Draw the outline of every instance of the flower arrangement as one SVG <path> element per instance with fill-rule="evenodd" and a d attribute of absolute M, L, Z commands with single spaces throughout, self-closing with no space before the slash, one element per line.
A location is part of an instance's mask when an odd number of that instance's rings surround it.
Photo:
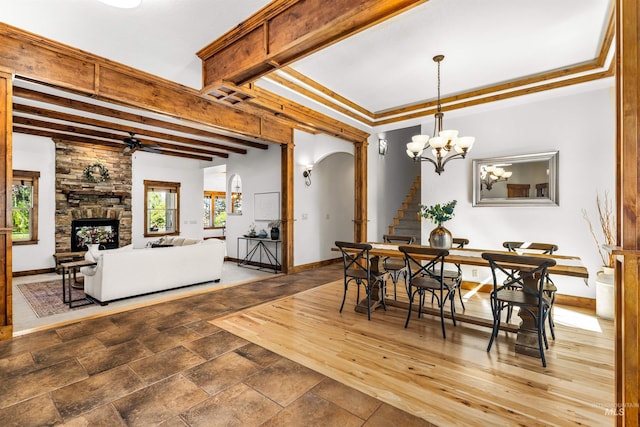
<path fill-rule="evenodd" d="M 596 197 L 596 201 L 600 225 L 601 227 L 604 240 L 601 245 L 586 210 L 582 209 L 583 216 L 589 226 L 589 230 L 597 245 L 598 252 L 605 267 L 613 267 L 614 265 L 612 254 L 603 249 L 603 245 L 615 245 L 616 241 L 615 235 L 616 223 L 615 217 L 613 211 L 612 201 L 609 199 L 608 192 L 605 192 L 603 200 L 597 193 Z"/>
<path fill-rule="evenodd" d="M 85 246 L 89 244 L 98 244 L 110 242 L 114 241 L 115 236 L 115 232 L 110 227 L 98 226 L 85 226 L 78 229 L 76 233 L 76 237 L 78 240 L 78 246 Z"/>
<path fill-rule="evenodd" d="M 439 225 L 453 218 L 454 214 L 454 210 L 458 200 L 453 200 L 443 205 L 437 204 L 431 206 L 419 205 L 419 215 L 424 218 L 428 219 Z"/>
<path fill-rule="evenodd" d="M 253 223 L 251 225 L 250 223 L 248 235 L 250 237 L 254 237 L 257 235 L 256 230 L 256 225 L 257 224 Z"/>

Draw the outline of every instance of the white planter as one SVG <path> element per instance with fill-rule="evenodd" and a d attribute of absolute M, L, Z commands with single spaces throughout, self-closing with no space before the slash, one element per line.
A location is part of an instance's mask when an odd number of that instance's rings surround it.
<path fill-rule="evenodd" d="M 614 282 L 613 268 L 607 267 L 602 267 L 604 270 L 597 273 L 596 284 L 596 315 L 604 319 L 613 320 L 615 316 Z"/>

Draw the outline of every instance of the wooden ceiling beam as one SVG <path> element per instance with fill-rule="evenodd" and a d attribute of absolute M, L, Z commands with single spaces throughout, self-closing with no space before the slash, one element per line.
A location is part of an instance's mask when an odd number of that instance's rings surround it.
<path fill-rule="evenodd" d="M 114 130 L 125 132 L 127 133 L 132 132 L 138 135 L 144 135 L 149 137 L 184 143 L 199 146 L 224 150 L 240 154 L 246 154 L 247 150 L 240 148 L 223 145 L 165 133 L 154 131 L 147 129 L 89 118 L 42 108 L 13 103 L 13 110 L 15 112 L 30 114 L 53 119 L 71 122 Z"/>
<path fill-rule="evenodd" d="M 369 118 L 374 114 L 369 112 L 370 116 L 363 116 L 354 112 L 352 109 L 346 108 L 340 104 L 305 88 L 300 85 L 274 73 L 273 73 L 266 77 L 266 78 L 282 86 L 286 87 L 315 101 L 327 107 L 368 126 L 373 127 L 375 123 Z M 336 100 L 341 99 L 340 102 L 345 99 L 335 93 L 334 97 Z M 256 103 L 256 99 L 252 99 L 249 103 Z M 354 103 L 350 103 L 349 106 L 353 108 Z"/>
<path fill-rule="evenodd" d="M 59 131 L 67 133 L 85 135 L 117 141 L 123 148 L 127 145 L 123 141 L 124 135 L 117 134 L 79 127 L 72 125 L 51 122 L 20 116 L 14 116 L 13 119 L 14 124 L 23 125 L 38 128 L 50 129 L 55 131 Z M 220 157 L 227 158 L 229 154 L 195 147 L 190 147 L 151 140 L 145 140 L 135 136 L 143 144 L 148 146 L 153 145 L 172 150 L 178 150 L 186 152 L 210 155 L 214 155 Z"/>
<path fill-rule="evenodd" d="M 8 25 L 0 22 L 0 68 L 17 76 L 70 90 L 105 101 L 142 109 L 201 124 L 250 138 L 257 142 L 292 143 L 293 135 L 291 125 L 279 119 L 255 116 L 202 97 L 199 91 L 89 53 Z"/>
<path fill-rule="evenodd" d="M 61 141 L 82 145 L 96 147 L 103 149 L 122 152 L 123 148 L 122 143 L 118 143 L 86 137 L 65 134 L 42 129 L 37 129 L 13 125 L 13 132 L 16 133 L 27 134 L 51 138 L 54 142 Z M 207 161 L 213 160 L 212 156 L 205 156 L 193 154 L 175 152 L 161 149 L 157 152 L 160 154 L 193 159 Z"/>
<path fill-rule="evenodd" d="M 427 1 L 428 0 L 333 0 L 329 6 L 326 0 L 276 0 L 197 53 L 203 62 L 203 92 L 216 97 L 218 87 L 224 87 L 227 82 L 238 86 L 254 81 L 268 73 L 390 18 Z"/>
<path fill-rule="evenodd" d="M 147 125 L 186 133 L 197 134 L 214 138 L 221 139 L 221 135 L 204 131 L 199 131 L 198 129 L 145 116 L 84 102 L 19 87 L 14 87 L 14 97 L 55 105 L 62 107 L 90 113 L 143 124 Z M 237 138 L 227 137 L 231 143 L 240 144 L 262 149 L 267 149 L 269 145 L 265 144 L 246 141 Z M 227 148 L 222 148 L 223 146 L 219 144 L 218 148 L 227 150 L 242 154 L 243 149 L 231 147 Z"/>

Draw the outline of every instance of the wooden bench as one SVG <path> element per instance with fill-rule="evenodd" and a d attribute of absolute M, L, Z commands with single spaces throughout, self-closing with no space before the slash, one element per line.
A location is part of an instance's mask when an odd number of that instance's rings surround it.
<path fill-rule="evenodd" d="M 62 252 L 54 253 L 53 256 L 55 260 L 55 269 L 56 273 L 61 274 L 63 270 L 60 264 L 70 262 L 79 261 L 83 260 L 85 255 L 86 251 L 80 251 L 78 252 Z"/>

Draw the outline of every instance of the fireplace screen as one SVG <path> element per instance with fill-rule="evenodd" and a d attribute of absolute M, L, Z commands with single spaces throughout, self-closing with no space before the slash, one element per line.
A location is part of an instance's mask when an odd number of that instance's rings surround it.
<path fill-rule="evenodd" d="M 99 244 L 101 249 L 113 249 L 119 247 L 119 238 L 118 234 L 119 220 L 103 219 L 95 219 L 90 219 L 72 220 L 71 247 L 71 251 L 82 251 L 88 249 L 87 244 Z"/>

